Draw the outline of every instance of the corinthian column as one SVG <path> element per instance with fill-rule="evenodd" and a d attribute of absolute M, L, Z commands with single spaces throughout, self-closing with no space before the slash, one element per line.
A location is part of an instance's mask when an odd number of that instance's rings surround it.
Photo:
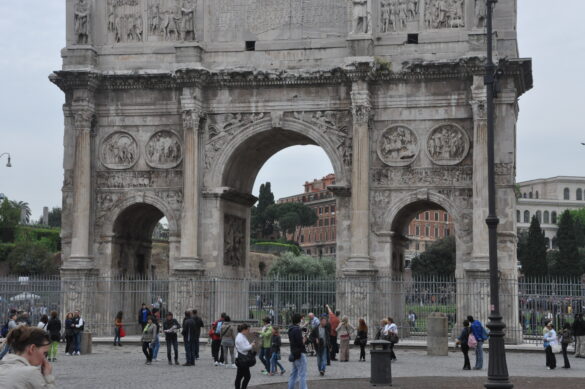
<path fill-rule="evenodd" d="M 73 109 L 75 136 L 75 150 L 73 174 L 73 219 L 71 249 L 71 254 L 68 262 L 64 267 L 78 269 L 91 267 L 91 260 L 89 252 L 89 245 L 91 197 L 91 128 L 93 116 L 93 112 L 88 106 L 83 108 Z"/>
<path fill-rule="evenodd" d="M 199 128 L 201 115 L 201 111 L 195 108 L 190 99 L 183 99 L 183 109 L 182 113 L 184 136 L 184 157 L 183 178 L 184 182 L 183 197 L 183 203 L 181 227 L 180 260 L 173 265 L 174 270 L 181 271 L 197 271 L 202 270 L 202 263 L 198 256 L 199 192 Z"/>
<path fill-rule="evenodd" d="M 351 207 L 351 255 L 344 267 L 344 272 L 369 271 L 373 270 L 369 252 L 369 132 L 371 113 L 371 106 L 367 82 L 360 81 L 353 84 L 351 93 L 353 122 L 353 141 Z"/>
<path fill-rule="evenodd" d="M 473 112 L 474 127 L 473 148 L 473 242 L 472 259 L 469 270 L 479 271 L 488 269 L 488 228 L 485 221 L 488 214 L 488 171 L 487 148 L 487 115 L 486 108 L 487 100 L 483 77 L 475 76 L 472 88 L 472 99 L 470 102 Z"/>

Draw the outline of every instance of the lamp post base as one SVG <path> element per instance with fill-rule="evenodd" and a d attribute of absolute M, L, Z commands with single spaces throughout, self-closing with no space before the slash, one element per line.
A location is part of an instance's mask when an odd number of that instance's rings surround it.
<path fill-rule="evenodd" d="M 505 351 L 504 331 L 505 325 L 502 320 L 502 316 L 498 313 L 493 312 L 490 316 L 487 326 L 490 330 L 489 349 L 488 382 L 483 386 L 487 389 L 512 389 L 513 385 L 509 380 Z"/>

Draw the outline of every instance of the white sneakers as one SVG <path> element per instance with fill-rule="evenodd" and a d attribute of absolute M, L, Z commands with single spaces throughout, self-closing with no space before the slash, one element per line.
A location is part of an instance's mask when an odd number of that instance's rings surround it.
<path fill-rule="evenodd" d="M 219 366 L 219 362 L 215 361 L 214 364 L 214 366 Z"/>
<path fill-rule="evenodd" d="M 236 369 L 238 367 L 234 364 L 232 364 L 231 367 L 232 369 Z"/>

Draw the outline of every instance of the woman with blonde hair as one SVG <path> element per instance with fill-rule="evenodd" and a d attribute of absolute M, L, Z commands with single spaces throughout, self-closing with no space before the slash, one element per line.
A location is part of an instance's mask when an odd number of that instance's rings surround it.
<path fill-rule="evenodd" d="M 351 335 L 356 329 L 350 324 L 347 316 L 343 316 L 341 321 L 339 325 L 337 326 L 336 331 L 340 340 L 340 356 L 339 358 L 340 362 L 349 362 L 349 346 Z"/>

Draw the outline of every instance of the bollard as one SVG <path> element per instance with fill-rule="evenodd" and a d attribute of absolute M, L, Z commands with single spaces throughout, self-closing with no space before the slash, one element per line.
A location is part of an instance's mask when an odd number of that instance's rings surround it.
<path fill-rule="evenodd" d="M 80 353 L 83 355 L 92 353 L 92 333 L 90 332 L 83 332 L 82 334 L 81 332 Z"/>
<path fill-rule="evenodd" d="M 392 386 L 391 361 L 391 357 L 390 342 L 383 340 L 377 340 L 369 342 L 372 348 L 370 352 L 371 370 L 371 375 L 370 382 L 372 386 Z"/>
<path fill-rule="evenodd" d="M 445 313 L 435 312 L 430 314 L 427 320 L 427 355 L 432 356 L 448 356 L 448 321 Z"/>

